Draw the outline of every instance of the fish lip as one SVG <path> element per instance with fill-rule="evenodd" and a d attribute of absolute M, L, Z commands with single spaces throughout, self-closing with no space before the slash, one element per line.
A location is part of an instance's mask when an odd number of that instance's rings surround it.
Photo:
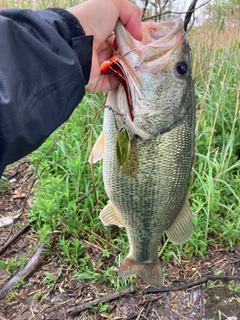
<path fill-rule="evenodd" d="M 139 126 L 134 121 L 134 117 L 135 95 L 137 94 L 141 100 L 141 86 L 140 81 L 134 74 L 133 70 L 128 68 L 127 63 L 124 58 L 125 57 L 120 57 L 117 62 L 120 66 L 120 70 L 123 76 L 126 80 L 125 86 L 121 80 L 121 85 L 118 90 L 118 94 L 121 93 L 121 88 L 125 92 L 127 103 L 118 104 L 118 110 L 115 111 L 124 116 L 124 126 L 128 129 L 134 134 L 138 136 L 143 140 L 149 140 L 153 138 L 153 135 L 150 134 L 145 130 Z M 136 49 L 132 49 L 131 52 L 135 50 Z M 115 75 L 116 77 L 116 72 Z M 132 112 L 133 109 L 133 114 Z"/>
<path fill-rule="evenodd" d="M 124 90 L 126 98 L 126 103 L 118 104 L 117 108 L 116 113 L 123 116 L 124 126 L 128 129 L 134 134 L 138 135 L 141 139 L 148 140 L 154 137 L 148 133 L 139 126 L 134 122 L 134 114 L 133 116 L 134 108 L 134 97 L 135 91 L 137 92 L 139 97 L 141 97 L 141 93 L 135 82 L 134 78 L 129 71 L 127 66 L 123 59 L 119 58 L 116 62 L 114 62 L 112 66 L 112 70 L 114 74 L 119 80 L 122 86 L 119 87 L 118 92 L 121 92 L 121 87 Z"/>
<path fill-rule="evenodd" d="M 113 62 L 111 68 L 111 69 L 122 85 L 124 89 L 126 95 L 128 107 L 128 109 L 126 109 L 127 115 L 131 118 L 132 122 L 134 118 L 133 111 L 133 95 L 129 85 L 130 81 L 128 81 L 127 69 L 125 65 L 126 64 L 121 63 L 121 59 L 119 57 L 119 59 Z M 125 116 L 126 116 L 125 112 L 124 115 Z"/>
<path fill-rule="evenodd" d="M 147 35 L 147 39 L 143 37 L 142 42 L 134 39 L 125 28 L 120 21 L 118 21 L 115 30 L 116 40 L 118 44 L 118 50 L 120 53 L 119 64 L 126 80 L 126 85 L 128 88 L 128 93 L 126 92 L 126 88 L 124 89 L 128 97 L 127 99 L 128 103 L 118 103 L 119 107 L 119 113 L 124 114 L 124 123 L 125 127 L 144 140 L 148 140 L 155 137 L 139 126 L 131 115 L 130 108 L 133 108 L 134 114 L 137 107 L 138 111 L 138 115 L 143 116 L 145 113 L 145 106 L 141 104 L 142 97 L 141 92 L 141 86 L 142 86 L 140 77 L 137 73 L 137 69 L 141 67 L 145 63 L 150 63 L 162 56 L 164 57 L 171 54 L 177 47 L 181 45 L 184 40 L 183 21 L 180 19 L 174 19 L 169 21 L 158 23 L 151 22 L 143 23 L 143 27 L 148 28 Z M 119 90 L 120 94 L 122 90 L 120 86 Z M 148 107 L 148 112 L 151 110 Z"/>
<path fill-rule="evenodd" d="M 154 137 L 145 130 L 136 124 L 135 120 L 134 122 L 135 117 L 132 117 L 131 111 L 130 110 L 129 99 L 126 99 L 128 103 L 125 103 L 117 104 L 117 110 L 116 110 L 118 114 L 123 115 L 123 121 L 124 127 L 130 131 L 135 135 L 139 136 L 141 140 L 149 140 Z M 131 97 L 130 99 L 131 101 L 131 107 L 134 112 L 134 100 L 135 100 L 134 96 L 133 87 L 128 84 L 132 83 L 127 81 L 126 82 L 129 88 L 129 93 Z M 121 85 L 118 89 L 118 96 L 124 92 L 125 96 L 126 94 L 125 87 Z"/>
<path fill-rule="evenodd" d="M 182 35 L 184 33 L 183 28 L 183 21 L 179 18 L 174 19 L 157 23 L 152 21 L 142 22 L 143 36 L 142 41 L 139 41 L 133 38 L 128 32 L 123 25 L 119 19 L 117 23 L 115 29 L 115 33 L 116 39 L 121 56 L 124 56 L 129 64 L 129 53 L 133 51 L 143 51 L 143 55 L 142 60 L 147 61 L 149 58 L 150 60 L 155 59 L 154 51 L 156 50 L 156 56 L 159 56 L 159 51 L 162 51 L 162 55 L 170 50 L 177 48 L 182 42 L 184 38 Z M 150 51 L 150 56 L 146 53 L 145 51 Z M 131 61 L 134 63 L 134 60 Z"/>

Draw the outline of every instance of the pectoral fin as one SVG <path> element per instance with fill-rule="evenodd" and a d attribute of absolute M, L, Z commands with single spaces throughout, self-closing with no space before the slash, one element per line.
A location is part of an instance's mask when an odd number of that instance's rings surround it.
<path fill-rule="evenodd" d="M 167 236 L 171 239 L 170 240 L 177 244 L 183 243 L 187 241 L 191 236 L 193 232 L 192 212 L 191 211 L 188 199 L 187 198 L 180 212 L 170 227 L 166 232 Z"/>
<path fill-rule="evenodd" d="M 91 151 L 90 156 L 88 161 L 92 164 L 95 163 L 103 158 L 104 152 L 104 137 L 103 130 L 100 135 L 94 145 Z"/>
<path fill-rule="evenodd" d="M 103 209 L 100 213 L 100 216 L 99 216 L 103 224 L 107 226 L 112 224 L 116 225 L 120 227 L 123 227 L 123 224 L 118 214 L 117 210 L 111 201 L 108 201 L 108 203 Z"/>

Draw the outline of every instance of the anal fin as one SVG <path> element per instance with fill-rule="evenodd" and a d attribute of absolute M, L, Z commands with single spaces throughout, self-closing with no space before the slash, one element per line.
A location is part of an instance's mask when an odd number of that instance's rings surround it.
<path fill-rule="evenodd" d="M 108 201 L 108 203 L 103 209 L 100 213 L 100 216 L 99 216 L 103 224 L 107 226 L 112 224 L 116 225 L 120 227 L 123 227 L 123 224 L 118 214 L 117 210 L 111 201 Z"/>
<path fill-rule="evenodd" d="M 130 255 L 128 255 L 125 259 L 120 266 L 118 273 L 119 278 L 120 277 L 125 277 L 130 275 L 135 274 L 139 275 L 146 283 L 154 287 L 161 287 L 163 284 L 163 277 L 162 273 L 159 258 L 155 261 L 151 262 L 136 262 L 132 259 Z"/>
<path fill-rule="evenodd" d="M 171 239 L 170 240 L 177 244 L 183 243 L 187 241 L 191 236 L 193 232 L 192 212 L 191 211 L 188 199 L 186 198 L 185 202 L 180 212 L 170 227 L 166 232 L 167 236 Z"/>

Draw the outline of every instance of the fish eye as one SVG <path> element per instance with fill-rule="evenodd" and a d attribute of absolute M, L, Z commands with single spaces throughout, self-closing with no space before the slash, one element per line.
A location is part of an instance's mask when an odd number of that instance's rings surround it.
<path fill-rule="evenodd" d="M 186 74 L 188 70 L 188 66 L 186 62 L 182 61 L 180 62 L 178 62 L 176 66 L 176 70 L 179 75 L 184 75 Z"/>

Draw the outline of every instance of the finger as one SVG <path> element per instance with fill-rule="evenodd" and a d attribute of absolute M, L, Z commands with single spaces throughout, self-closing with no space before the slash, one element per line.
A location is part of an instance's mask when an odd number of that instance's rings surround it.
<path fill-rule="evenodd" d="M 141 27 L 141 11 L 139 7 L 138 7 L 132 3 L 125 0 L 117 0 L 117 4 L 119 9 L 119 17 L 121 21 L 124 25 L 128 31 L 135 39 L 140 40 L 141 40 L 143 35 Z"/>
<path fill-rule="evenodd" d="M 103 75 L 99 75 L 96 81 L 90 81 L 86 87 L 85 88 L 88 92 L 93 93 L 102 92 L 106 92 L 111 91 L 119 87 L 119 81 L 112 72 L 109 74 Z"/>
<path fill-rule="evenodd" d="M 115 40 L 115 36 L 112 36 L 106 40 L 99 48 L 97 52 L 98 60 L 100 66 L 102 62 L 110 59 L 117 49 L 117 44 Z"/>

